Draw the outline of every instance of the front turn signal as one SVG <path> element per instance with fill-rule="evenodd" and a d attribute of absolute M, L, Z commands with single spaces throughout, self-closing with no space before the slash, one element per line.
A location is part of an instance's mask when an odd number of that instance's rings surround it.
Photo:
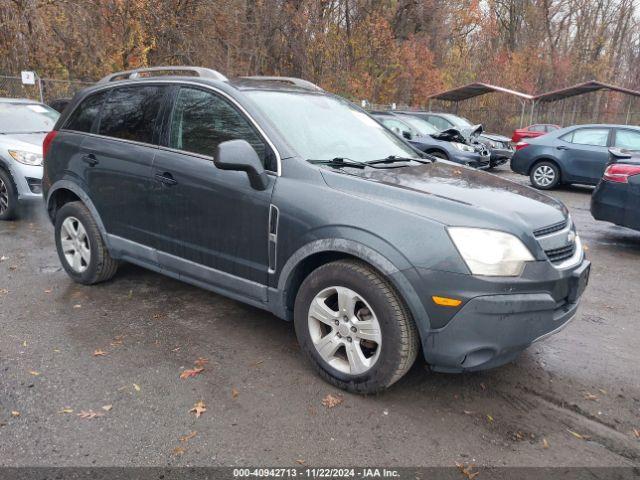
<path fill-rule="evenodd" d="M 435 304 L 440 306 L 453 307 L 458 307 L 463 302 L 460 300 L 446 297 L 436 296 L 432 296 L 432 299 Z"/>

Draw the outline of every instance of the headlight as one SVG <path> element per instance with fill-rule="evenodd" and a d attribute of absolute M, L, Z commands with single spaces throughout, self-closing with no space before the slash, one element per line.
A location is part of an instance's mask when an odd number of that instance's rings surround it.
<path fill-rule="evenodd" d="M 475 151 L 473 147 L 472 146 L 461 143 L 455 142 L 451 142 L 452 145 L 457 149 L 461 151 L 469 152 L 473 152 Z"/>
<path fill-rule="evenodd" d="M 17 161 L 25 165 L 38 166 L 42 165 L 43 158 L 42 154 L 23 151 L 9 150 L 8 153 Z"/>
<path fill-rule="evenodd" d="M 458 227 L 449 227 L 448 232 L 454 244 L 473 275 L 496 276 L 517 276 L 521 274 L 526 262 L 535 260 L 533 256 L 527 247 L 516 236 L 503 232 L 476 228 Z"/>

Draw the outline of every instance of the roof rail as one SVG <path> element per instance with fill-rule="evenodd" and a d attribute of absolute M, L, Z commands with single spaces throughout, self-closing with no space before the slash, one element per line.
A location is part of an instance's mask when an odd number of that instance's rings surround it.
<path fill-rule="evenodd" d="M 190 76 L 195 76 L 214 79 L 222 81 L 228 81 L 227 77 L 215 70 L 207 68 L 190 66 L 156 66 L 154 67 L 147 67 L 141 68 L 118 72 L 108 75 L 101 79 L 98 83 L 106 83 L 119 80 L 140 78 L 141 73 L 166 72 L 173 75 L 176 72 L 186 72 Z"/>
<path fill-rule="evenodd" d="M 245 76 L 239 78 L 245 79 L 261 81 L 274 82 L 278 82 L 291 84 L 298 87 L 305 88 L 313 90 L 323 91 L 323 89 L 315 84 L 309 81 L 298 78 L 292 77 L 270 76 Z"/>

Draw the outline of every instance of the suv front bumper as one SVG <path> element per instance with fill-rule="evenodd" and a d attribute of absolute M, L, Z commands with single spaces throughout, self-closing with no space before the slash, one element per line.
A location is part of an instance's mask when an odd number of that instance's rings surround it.
<path fill-rule="evenodd" d="M 435 371 L 458 372 L 488 369 L 504 364 L 514 359 L 523 350 L 534 342 L 559 331 L 575 316 L 578 306 L 578 301 L 585 288 L 589 278 L 590 262 L 584 259 L 580 265 L 570 270 L 561 281 L 564 285 L 564 297 L 557 300 L 547 291 L 538 293 L 489 294 L 477 296 L 466 302 L 444 327 L 432 331 L 423 341 L 423 350 L 427 361 Z"/>
<path fill-rule="evenodd" d="M 43 166 L 37 166 L 25 165 L 14 161 L 10 164 L 8 166 L 18 193 L 18 199 L 22 201 L 27 200 L 42 200 L 42 187 L 41 183 L 43 174 Z"/>

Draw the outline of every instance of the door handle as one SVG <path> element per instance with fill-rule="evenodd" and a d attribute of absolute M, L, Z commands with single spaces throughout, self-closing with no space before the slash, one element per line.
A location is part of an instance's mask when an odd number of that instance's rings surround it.
<path fill-rule="evenodd" d="M 558 149 L 556 150 L 569 150 L 569 147 L 563 146 L 562 145 L 560 146 L 555 147 Z"/>
<path fill-rule="evenodd" d="M 82 156 L 82 161 L 86 163 L 90 166 L 92 167 L 96 166 L 99 162 L 99 161 L 94 154 L 90 153 L 91 154 L 86 154 Z"/>
<path fill-rule="evenodd" d="M 168 186 L 176 185 L 178 183 L 169 172 L 165 172 L 161 173 L 160 172 L 155 174 L 155 178 L 160 182 Z"/>

